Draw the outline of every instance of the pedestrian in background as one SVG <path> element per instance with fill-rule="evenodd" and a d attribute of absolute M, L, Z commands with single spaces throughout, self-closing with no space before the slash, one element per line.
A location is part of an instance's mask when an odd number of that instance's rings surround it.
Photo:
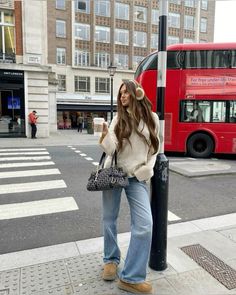
<path fill-rule="evenodd" d="M 36 114 L 37 112 L 35 110 L 33 111 L 28 115 L 29 119 L 29 122 L 31 126 L 31 138 L 34 139 L 36 138 L 37 128 L 36 124 L 37 124 L 38 115 L 37 117 Z"/>
<path fill-rule="evenodd" d="M 147 182 L 153 176 L 153 169 L 159 148 L 159 120 L 157 115 L 151 111 L 151 103 L 138 83 L 132 80 L 122 82 L 117 97 L 117 114 L 113 119 L 108 130 L 107 124 L 103 123 L 103 131 L 100 140 L 100 144 L 104 151 L 109 155 L 104 165 L 109 168 L 112 154 L 117 150 L 117 155 L 118 167 L 122 167 L 129 177 L 129 186 L 124 188 L 130 209 L 131 217 L 131 238 L 124 266 L 119 276 L 118 287 L 123 290 L 134 293 L 139 293 L 148 294 L 152 292 L 152 287 L 150 283 L 146 282 L 146 273 L 151 244 L 152 234 L 152 218 Z M 111 190 L 103 191 L 103 219 L 104 241 L 104 261 L 103 280 L 115 280 L 121 255 L 119 247 L 117 243 L 117 221 L 120 205 L 122 188 L 118 188 Z"/>
<path fill-rule="evenodd" d="M 83 127 L 83 117 L 78 117 L 77 121 L 78 127 L 78 132 L 82 133 Z"/>

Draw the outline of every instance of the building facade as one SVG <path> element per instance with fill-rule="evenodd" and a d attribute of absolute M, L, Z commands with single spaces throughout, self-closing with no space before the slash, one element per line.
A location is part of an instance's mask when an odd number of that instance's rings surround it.
<path fill-rule="evenodd" d="M 77 128 L 78 119 L 83 119 L 85 129 L 94 117 L 103 117 L 109 121 L 111 105 L 111 80 L 107 68 L 111 64 L 117 68 L 113 80 L 114 103 L 116 103 L 116 95 L 122 79 L 133 79 L 135 70 L 139 62 L 152 51 L 157 50 L 158 40 L 159 0 L 80 0 L 25 1 L 0 0 L 0 27 L 1 31 L 0 58 L 0 136 L 29 136 L 28 113 L 34 109 L 39 113 L 38 128 L 38 136 L 47 136 L 58 128 Z M 169 0 L 168 33 L 168 44 L 194 42 L 212 42 L 214 29 L 215 0 Z M 21 123 L 20 127 L 17 121 Z"/>
<path fill-rule="evenodd" d="M 110 78 L 106 68 L 112 63 L 117 68 L 114 78 L 114 96 L 117 95 L 118 87 L 123 79 L 132 79 L 138 63 L 148 54 L 158 48 L 158 41 L 159 1 L 149 0 L 136 0 L 132 1 L 126 0 L 77 0 L 73 1 L 57 0 L 48 2 L 47 6 L 48 12 L 48 62 L 57 76 L 58 81 L 57 102 L 57 110 L 58 122 L 63 128 L 63 121 L 67 118 L 72 127 L 76 126 L 76 121 L 79 116 L 83 116 L 85 123 L 92 116 L 103 116 L 109 120 L 110 98 Z M 212 42 L 214 30 L 215 1 L 203 0 L 169 0 L 168 31 L 168 44 L 194 42 Z"/>
<path fill-rule="evenodd" d="M 38 137 L 45 137 L 49 136 L 50 131 L 56 131 L 56 88 L 52 70 L 48 65 L 47 56 L 48 49 L 47 48 L 47 25 L 44 18 L 47 14 L 47 6 L 45 1 L 34 1 L 26 0 L 22 1 L 2 0 L 0 3 L 0 92 L 0 137 L 23 137 L 30 136 L 30 127 L 28 123 L 28 115 L 32 110 L 36 110 L 39 116 L 38 123 Z M 32 15 L 37 16 L 32 20 Z"/>

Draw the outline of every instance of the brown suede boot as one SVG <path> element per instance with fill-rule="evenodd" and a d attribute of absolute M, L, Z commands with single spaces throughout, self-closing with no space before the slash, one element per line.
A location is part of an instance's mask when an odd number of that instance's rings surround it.
<path fill-rule="evenodd" d="M 112 281 L 116 279 L 117 271 L 117 265 L 114 263 L 108 263 L 104 265 L 104 268 L 102 276 L 103 280 L 110 281 Z"/>
<path fill-rule="evenodd" d="M 118 288 L 122 290 L 137 294 L 152 294 L 152 285 L 150 283 L 146 282 L 134 284 L 128 283 L 121 280 L 119 280 L 118 284 Z"/>

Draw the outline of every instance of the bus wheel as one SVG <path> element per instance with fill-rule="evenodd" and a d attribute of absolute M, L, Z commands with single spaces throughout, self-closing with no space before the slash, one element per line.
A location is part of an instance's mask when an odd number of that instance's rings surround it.
<path fill-rule="evenodd" d="M 191 157 L 198 158 L 205 158 L 209 157 L 212 153 L 214 149 L 214 145 L 213 141 L 209 135 L 202 133 L 197 133 L 192 136 L 189 139 L 187 143 L 187 149 L 188 153 Z"/>

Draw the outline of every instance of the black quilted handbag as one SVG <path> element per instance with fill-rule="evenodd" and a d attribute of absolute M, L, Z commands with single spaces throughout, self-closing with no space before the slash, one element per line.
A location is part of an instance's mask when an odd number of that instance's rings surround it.
<path fill-rule="evenodd" d="M 92 172 L 88 180 L 87 186 L 87 190 L 90 191 L 97 191 L 112 190 L 113 188 L 124 187 L 128 186 L 128 184 L 129 184 L 127 175 L 123 170 L 122 168 L 117 167 L 117 153 L 116 150 L 112 157 L 111 166 L 107 168 L 104 168 L 104 165 L 106 154 L 104 151 L 102 155 L 98 166 L 96 171 Z"/>

